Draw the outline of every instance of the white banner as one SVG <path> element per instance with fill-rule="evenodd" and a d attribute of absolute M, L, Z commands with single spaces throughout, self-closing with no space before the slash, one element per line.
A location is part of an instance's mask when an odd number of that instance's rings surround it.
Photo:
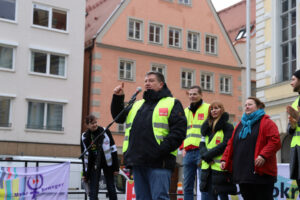
<path fill-rule="evenodd" d="M 277 181 L 274 186 L 273 194 L 274 200 L 283 200 L 288 199 L 295 200 L 299 200 L 299 193 L 297 185 L 295 180 L 293 180 L 289 179 L 289 164 L 277 164 L 278 168 L 278 172 Z M 198 182 L 197 187 L 197 200 L 201 200 L 201 193 L 199 190 L 199 181 L 196 182 Z M 240 195 L 236 195 L 234 196 L 230 196 L 230 199 L 235 200 L 239 199 L 243 199 Z M 239 194 L 239 189 L 238 192 Z"/>
<path fill-rule="evenodd" d="M 70 163 L 69 162 L 65 163 L 47 166 L 35 167 L 0 167 L 0 199 L 3 200 L 55 200 L 57 199 L 62 200 L 67 200 L 68 196 L 68 191 L 70 168 Z"/>

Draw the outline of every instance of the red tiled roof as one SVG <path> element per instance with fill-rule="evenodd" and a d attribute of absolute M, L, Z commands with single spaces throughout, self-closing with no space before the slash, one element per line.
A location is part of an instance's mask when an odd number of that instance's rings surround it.
<path fill-rule="evenodd" d="M 244 0 L 240 2 L 222 10 L 218 12 L 218 14 L 224 25 L 226 30 L 227 31 L 231 41 L 234 42 L 236 37 L 240 30 L 240 29 L 245 27 L 246 23 L 246 0 Z M 255 24 L 256 18 L 256 0 L 251 0 L 250 4 L 251 8 L 250 10 L 251 14 L 250 19 L 251 17 L 250 23 L 251 25 Z"/>
<path fill-rule="evenodd" d="M 111 15 L 115 8 L 120 4 L 121 0 L 86 0 L 86 13 L 87 13 L 85 25 L 85 42 L 87 42 L 92 39 L 94 37 L 101 27 Z"/>

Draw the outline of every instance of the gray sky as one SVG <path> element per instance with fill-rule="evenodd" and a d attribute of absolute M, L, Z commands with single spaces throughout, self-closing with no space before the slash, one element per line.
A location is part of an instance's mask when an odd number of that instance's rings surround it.
<path fill-rule="evenodd" d="M 234 4 L 241 1 L 242 0 L 211 0 L 216 10 L 217 11 L 221 10 Z"/>

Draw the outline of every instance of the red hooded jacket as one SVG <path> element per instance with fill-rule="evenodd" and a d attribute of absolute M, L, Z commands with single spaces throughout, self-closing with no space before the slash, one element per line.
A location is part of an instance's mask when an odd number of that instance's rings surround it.
<path fill-rule="evenodd" d="M 265 162 L 263 166 L 259 167 L 255 166 L 255 172 L 261 175 L 265 174 L 273 176 L 277 176 L 277 167 L 276 152 L 281 148 L 281 144 L 279 132 L 276 124 L 272 121 L 268 115 L 264 115 L 261 120 L 259 130 L 259 132 L 256 143 L 255 150 L 253 161 L 254 163 L 256 158 L 260 155 L 265 158 Z M 221 160 L 226 162 L 225 168 L 231 172 L 232 172 L 233 152 L 234 150 L 233 141 L 236 131 L 236 129 L 240 123 L 235 127 L 235 128 L 231 138 L 228 142 L 227 146 Z"/>

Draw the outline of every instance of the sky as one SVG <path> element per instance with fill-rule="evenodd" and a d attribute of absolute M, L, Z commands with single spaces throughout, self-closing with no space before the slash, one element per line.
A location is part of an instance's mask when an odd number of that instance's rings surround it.
<path fill-rule="evenodd" d="M 217 12 L 218 11 L 228 7 L 241 1 L 243 0 L 211 0 Z"/>

